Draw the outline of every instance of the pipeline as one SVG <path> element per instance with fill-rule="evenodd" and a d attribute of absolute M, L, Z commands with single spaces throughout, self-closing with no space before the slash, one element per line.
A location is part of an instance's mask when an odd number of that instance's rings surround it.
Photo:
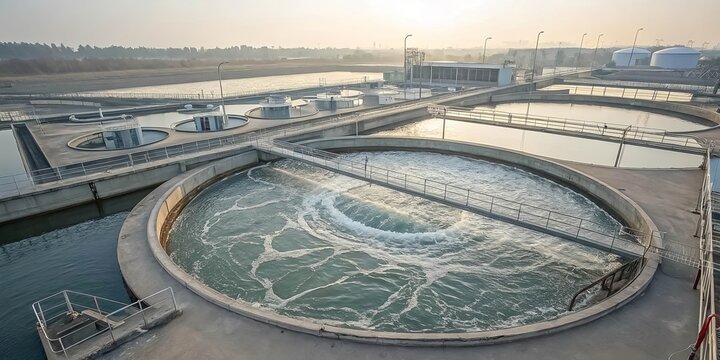
<path fill-rule="evenodd" d="M 715 313 L 708 315 L 704 321 L 702 326 L 698 334 L 696 341 L 691 350 L 688 360 L 694 360 L 696 355 L 697 350 L 706 338 L 709 327 L 712 319 L 720 316 L 720 313 Z"/>

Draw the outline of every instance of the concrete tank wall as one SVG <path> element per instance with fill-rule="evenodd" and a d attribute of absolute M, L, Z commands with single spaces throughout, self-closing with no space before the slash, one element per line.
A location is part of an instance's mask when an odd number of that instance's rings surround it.
<path fill-rule="evenodd" d="M 140 244 L 148 244 L 155 259 L 162 268 L 178 282 L 212 304 L 244 316 L 283 328 L 318 336 L 378 344 L 425 346 L 467 346 L 498 343 L 545 335 L 574 327 L 594 320 L 622 306 L 641 294 L 651 281 L 658 265 L 654 259 L 649 260 L 635 280 L 615 295 L 587 308 L 554 319 L 533 324 L 498 330 L 460 333 L 399 333 L 345 328 L 282 316 L 231 298 L 207 286 L 184 271 L 170 259 L 164 248 L 165 234 L 172 220 L 193 195 L 224 173 L 250 164 L 259 159 L 249 154 L 241 157 L 228 158 L 179 176 L 162 186 L 151 194 L 136 207 L 128 218 L 133 219 L 144 219 L 142 224 L 131 223 L 134 230 L 138 225 L 146 227 L 147 233 L 137 232 L 133 235 Z M 429 139 L 374 137 L 363 137 L 324 139 L 308 142 L 312 146 L 320 148 L 351 149 L 355 150 L 366 149 L 423 150 L 459 153 L 485 157 L 522 166 L 560 178 L 567 184 L 578 187 L 600 198 L 632 225 L 644 230 L 658 231 L 649 217 L 631 200 L 598 180 L 555 162 L 518 152 L 474 144 Z M 120 266 L 127 284 L 136 295 L 144 275 L 127 266 L 124 258 L 120 257 Z M 122 233 L 126 233 L 124 224 Z"/>

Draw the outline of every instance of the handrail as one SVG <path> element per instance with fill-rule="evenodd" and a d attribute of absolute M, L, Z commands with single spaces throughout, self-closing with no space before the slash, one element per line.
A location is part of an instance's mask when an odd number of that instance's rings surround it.
<path fill-rule="evenodd" d="M 702 250 L 699 285 L 699 304 L 698 329 L 701 329 L 706 318 L 710 315 L 716 313 L 715 294 L 715 270 L 713 252 L 713 246 L 712 191 L 712 183 L 710 173 L 710 159 L 711 149 L 708 149 L 706 155 L 706 165 L 703 185 L 701 191 L 701 228 L 699 244 Z M 698 359 L 705 360 L 717 360 L 717 341 L 716 330 L 717 322 L 714 316 L 711 320 L 709 333 L 706 339 L 697 350 Z"/>
<path fill-rule="evenodd" d="M 219 93 L 209 92 L 207 93 L 203 92 L 194 94 L 188 93 L 159 93 L 96 91 L 89 92 L 52 93 L 30 94 L 3 94 L 3 96 L 31 97 L 42 98 L 77 98 L 81 99 L 86 98 L 120 98 L 145 99 L 203 101 L 211 101 L 220 100 Z M 241 91 L 225 93 L 224 97 L 228 98 L 252 96 L 267 94 L 273 92 L 284 92 L 308 88 L 308 85 L 293 87 L 269 87 L 259 88 L 249 91 Z M 371 78 L 367 77 L 351 78 L 318 84 L 317 88 L 321 88 L 364 84 L 370 81 L 378 81 L 382 78 Z"/>
<path fill-rule="evenodd" d="M 428 107 L 428 112 L 437 117 L 446 117 L 465 118 L 482 122 L 493 123 L 510 126 L 523 126 L 567 132 L 586 133 L 595 136 L 616 138 L 626 140 L 634 140 L 639 142 L 663 144 L 673 148 L 686 148 L 699 151 L 705 148 L 692 137 L 670 133 L 663 129 L 659 129 L 603 122 L 599 122 L 566 118 L 517 113 L 513 113 L 494 110 L 473 109 L 432 105 Z"/>
<path fill-rule="evenodd" d="M 82 343 L 101 334 L 109 332 L 114 342 L 115 338 L 114 330 L 123 327 L 129 326 L 127 320 L 139 314 L 143 316 L 143 325 L 148 325 L 146 314 L 150 309 L 158 309 L 160 305 L 171 301 L 170 310 L 176 312 L 178 308 L 172 288 L 168 287 L 129 304 L 106 298 L 68 290 L 67 289 L 32 303 L 32 307 L 43 336 L 47 341 L 50 350 L 54 353 L 63 353 L 66 357 L 69 350 Z M 52 337 L 48 334 L 48 325 L 57 318 L 68 314 L 81 313 L 80 309 L 96 310 L 98 315 L 102 316 L 105 320 L 97 319 L 60 336 Z M 74 335 L 92 326 L 96 326 L 96 331 L 81 339 L 72 339 Z M 94 303 L 94 308 L 72 300 L 71 295 L 78 296 L 82 299 Z M 100 304 L 104 302 L 109 302 L 122 307 L 105 310 Z M 43 304 L 59 297 L 60 303 L 43 307 Z M 126 312 L 132 308 L 131 314 L 118 319 L 110 318 Z M 97 329 L 98 323 L 105 323 L 106 327 L 102 329 Z M 62 309 L 64 306 L 64 310 L 55 315 L 51 310 Z M 149 301 L 161 295 L 165 297 L 159 300 Z M 60 345 L 58 350 L 53 344 Z M 49 319 L 47 315 L 53 315 Z"/>
<path fill-rule="evenodd" d="M 336 126 L 356 122 L 380 113 L 392 114 L 401 111 L 423 108 L 429 104 L 460 95 L 467 95 L 477 92 L 487 91 L 487 89 L 470 89 L 434 96 L 430 98 L 383 106 L 358 113 L 343 114 L 314 120 L 307 122 L 267 129 L 262 129 L 251 133 L 221 136 L 209 139 L 195 141 L 146 150 L 92 161 L 71 164 L 58 167 L 41 169 L 19 174 L 0 176 L 0 198 L 10 196 L 22 194 L 36 190 L 38 185 L 61 182 L 68 179 L 100 173 L 115 169 L 131 167 L 142 164 L 153 162 L 215 149 L 235 147 L 248 144 L 258 137 L 290 136 L 297 132 L 310 128 L 321 129 L 325 126 Z"/>
<path fill-rule="evenodd" d="M 581 294 L 589 294 L 586 296 L 590 296 L 589 291 L 598 285 L 602 285 L 600 290 L 606 291 L 605 299 L 609 297 L 623 289 L 633 281 L 640 273 L 645 264 L 646 260 L 643 256 L 641 256 L 614 269 L 593 282 L 577 291 L 572 298 L 569 304 L 567 311 L 573 311 L 578 298 Z M 613 288 L 614 282 L 629 279 L 630 280 L 618 288 Z"/>
<path fill-rule="evenodd" d="M 324 165 L 371 180 L 431 196 L 503 217 L 510 217 L 519 222 L 526 222 L 538 227 L 570 235 L 575 238 L 584 238 L 610 244 L 609 248 L 635 248 L 634 252 L 641 253 L 645 250 L 643 244 L 651 242 L 646 234 L 634 231 L 619 224 L 610 232 L 605 225 L 583 218 L 548 209 L 535 205 L 516 201 L 433 180 L 426 178 L 340 157 L 333 153 L 275 139 L 259 139 L 256 144 L 260 149 L 279 151 L 287 156 L 294 156 L 306 160 L 321 161 Z"/>
<path fill-rule="evenodd" d="M 690 102 L 692 98 L 693 94 L 669 90 L 649 89 L 622 87 L 616 87 L 600 85 L 586 85 L 564 84 L 555 84 L 544 88 L 541 90 L 568 90 L 570 94 L 577 95 L 588 95 L 614 97 L 668 102 L 672 101 L 681 102 Z"/>
<path fill-rule="evenodd" d="M 605 226 L 586 219 L 543 208 L 539 206 L 501 198 L 492 195 L 474 191 L 466 187 L 453 185 L 369 164 L 344 158 L 334 153 L 276 139 L 259 137 L 253 144 L 259 149 L 289 158 L 308 162 L 323 167 L 393 188 L 400 189 L 451 204 L 518 223 L 522 222 L 538 229 L 548 230 L 572 239 L 600 244 L 607 249 L 616 249 L 628 253 L 645 256 L 649 253 L 676 262 L 694 267 L 714 265 L 702 264 L 698 256 L 700 248 L 676 240 L 663 238 L 661 233 L 653 232 L 647 233 L 620 225 L 615 229 L 608 231 Z M 669 250 L 657 244 L 673 245 L 674 250 Z"/>
<path fill-rule="evenodd" d="M 634 81 L 615 80 L 595 79 L 570 79 L 570 85 L 582 84 L 580 85 L 612 86 L 619 87 L 640 88 L 653 89 L 669 91 L 691 91 L 701 93 L 713 94 L 712 93 L 713 86 L 683 84 L 663 83 L 658 83 Z"/>

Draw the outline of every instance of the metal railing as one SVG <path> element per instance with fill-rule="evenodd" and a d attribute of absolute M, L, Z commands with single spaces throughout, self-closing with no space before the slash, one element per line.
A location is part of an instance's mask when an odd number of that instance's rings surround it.
<path fill-rule="evenodd" d="M 95 91 L 92 92 L 58 93 L 22 94 L 13 94 L 1 95 L 5 97 L 56 98 L 78 99 L 95 98 L 143 99 L 189 101 L 220 101 L 220 94 L 215 92 L 185 93 L 165 93 L 143 92 Z M 223 95 L 226 99 L 231 98 L 252 96 L 265 94 L 275 92 L 284 92 L 304 89 L 314 85 L 307 84 L 291 87 L 264 87 L 246 91 L 227 92 Z M 316 86 L 320 88 L 329 87 L 359 85 L 372 81 L 378 81 L 382 78 L 371 78 L 366 76 L 359 78 L 346 79 L 330 82 L 320 83 Z"/>
<path fill-rule="evenodd" d="M 593 79 L 573 79 L 569 81 L 574 85 L 577 84 L 592 86 L 606 86 L 624 88 L 636 88 L 655 89 L 659 90 L 698 93 L 712 94 L 713 86 L 681 84 L 644 82 L 634 81 L 613 80 Z"/>
<path fill-rule="evenodd" d="M 395 189 L 400 189 L 412 194 L 419 194 L 432 200 L 448 203 L 502 220 L 508 220 L 517 224 L 526 224 L 533 229 L 560 234 L 565 237 L 599 245 L 611 251 L 615 249 L 634 254 L 643 254 L 650 239 L 649 235 L 628 228 L 618 224 L 609 229 L 607 224 L 598 223 L 591 220 L 530 204 L 508 199 L 462 187 L 345 158 L 333 153 L 274 139 L 258 139 L 256 145 L 259 149 L 293 159 L 301 160 L 315 164 Z"/>
<path fill-rule="evenodd" d="M 533 229 L 550 233 L 590 245 L 635 256 L 653 254 L 659 257 L 696 268 L 703 266 L 699 257 L 700 248 L 682 241 L 665 238 L 662 233 L 652 231 L 648 233 L 618 224 L 611 229 L 605 224 L 533 205 L 503 198 L 472 190 L 468 187 L 454 185 L 345 158 L 337 154 L 275 139 L 258 137 L 254 144 L 258 149 L 287 158 L 306 162 L 332 171 L 362 179 L 397 190 L 421 196 L 432 200 Z M 664 246 L 671 245 L 672 251 Z"/>
<path fill-rule="evenodd" d="M 716 312 L 715 295 L 715 276 L 714 272 L 719 269 L 715 269 L 713 254 L 713 231 L 712 208 L 712 184 L 710 174 L 710 151 L 708 148 L 705 174 L 701 194 L 701 225 L 700 238 L 701 260 L 699 285 L 699 317 L 698 330 L 702 329 L 703 323 L 708 316 Z M 705 360 L 717 360 L 717 339 L 716 332 L 717 320 L 712 318 L 708 335 L 706 339 L 697 350 L 698 359 Z"/>
<path fill-rule="evenodd" d="M 172 288 L 168 287 L 135 302 L 128 304 L 105 298 L 68 290 L 64 290 L 60 292 L 33 303 L 32 307 L 43 337 L 47 340 L 50 350 L 54 353 L 62 353 L 65 357 L 70 358 L 68 352 L 84 342 L 104 334 L 109 334 L 111 342 L 115 342 L 117 337 L 128 331 L 149 326 L 147 321 L 170 312 L 177 312 L 178 308 Z M 78 317 L 84 313 L 94 313 L 87 318 L 95 320 L 80 323 L 78 327 L 68 329 L 61 334 L 53 334 L 53 324 L 67 320 L 74 320 Z"/>
<path fill-rule="evenodd" d="M 555 84 L 539 90 L 568 90 L 571 95 L 587 95 L 613 97 L 656 101 L 677 102 L 691 102 L 693 94 L 666 90 L 617 87 L 613 87 L 593 85 L 575 85 Z"/>
<path fill-rule="evenodd" d="M 666 130 L 610 123 L 589 121 L 565 118 L 506 112 L 491 110 L 457 108 L 436 105 L 428 106 L 428 113 L 438 117 L 447 117 L 464 118 L 492 124 L 532 127 L 567 132 L 573 132 L 641 142 L 664 144 L 669 147 L 690 148 L 696 152 L 702 152 L 703 146 L 691 137 L 669 133 Z"/>
<path fill-rule="evenodd" d="M 568 307 L 568 311 L 574 311 L 576 305 L 587 306 L 591 305 L 609 297 L 623 289 L 633 281 L 640 273 L 645 263 L 645 257 L 638 257 L 633 260 L 624 264 L 604 275 L 595 281 L 577 291 L 571 300 Z"/>
<path fill-rule="evenodd" d="M 209 139 L 190 142 L 110 157 L 102 159 L 31 171 L 27 173 L 16 174 L 0 177 L 0 198 L 24 194 L 37 190 L 42 186 L 50 186 L 54 184 L 60 184 L 71 179 L 104 173 L 119 169 L 134 168 L 139 165 L 185 156 L 193 155 L 204 151 L 226 149 L 250 144 L 259 137 L 283 137 L 295 135 L 308 129 L 318 130 L 358 122 L 364 119 L 373 117 L 379 114 L 388 115 L 400 112 L 424 108 L 430 104 L 460 95 L 466 95 L 481 91 L 487 91 L 487 89 L 470 89 L 452 93 L 444 94 L 425 99 L 384 106 L 358 113 L 353 113 L 306 121 L 299 123 L 265 129 L 246 134 L 228 135 Z"/>

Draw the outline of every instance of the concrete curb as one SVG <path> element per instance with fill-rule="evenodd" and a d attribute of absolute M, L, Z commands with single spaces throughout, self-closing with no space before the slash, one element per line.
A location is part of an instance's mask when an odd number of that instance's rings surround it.
<path fill-rule="evenodd" d="M 133 209 L 133 213 L 151 212 L 147 222 L 139 226 L 146 226 L 145 239 L 123 240 L 145 242 L 162 268 L 181 284 L 209 302 L 228 310 L 253 319 L 294 331 L 335 339 L 345 339 L 363 343 L 436 347 L 486 345 L 514 341 L 554 333 L 581 325 L 601 317 L 626 304 L 642 293 L 651 282 L 658 265 L 658 259 L 651 258 L 636 279 L 625 288 L 611 297 L 591 307 L 551 320 L 533 324 L 497 330 L 461 333 L 409 333 L 387 332 L 345 328 L 292 318 L 254 307 L 250 304 L 233 299 L 205 285 L 188 274 L 170 259 L 163 246 L 163 236 L 168 228 L 166 221 L 179 211 L 192 195 L 225 174 L 258 161 L 258 152 L 252 151 L 223 159 L 207 166 L 179 175 L 152 193 Z M 447 152 L 489 158 L 546 173 L 554 178 L 581 189 L 598 198 L 632 225 L 640 225 L 643 230 L 657 231 L 656 227 L 642 209 L 626 196 L 596 179 L 553 161 L 509 150 L 467 143 L 415 138 L 366 137 L 324 139 L 306 142 L 311 146 L 320 148 L 341 149 L 356 149 L 413 150 Z M 134 288 L 133 283 L 144 281 L 139 278 L 129 278 L 124 271 L 124 278 L 130 288 Z M 124 262 L 120 259 L 122 270 Z"/>

